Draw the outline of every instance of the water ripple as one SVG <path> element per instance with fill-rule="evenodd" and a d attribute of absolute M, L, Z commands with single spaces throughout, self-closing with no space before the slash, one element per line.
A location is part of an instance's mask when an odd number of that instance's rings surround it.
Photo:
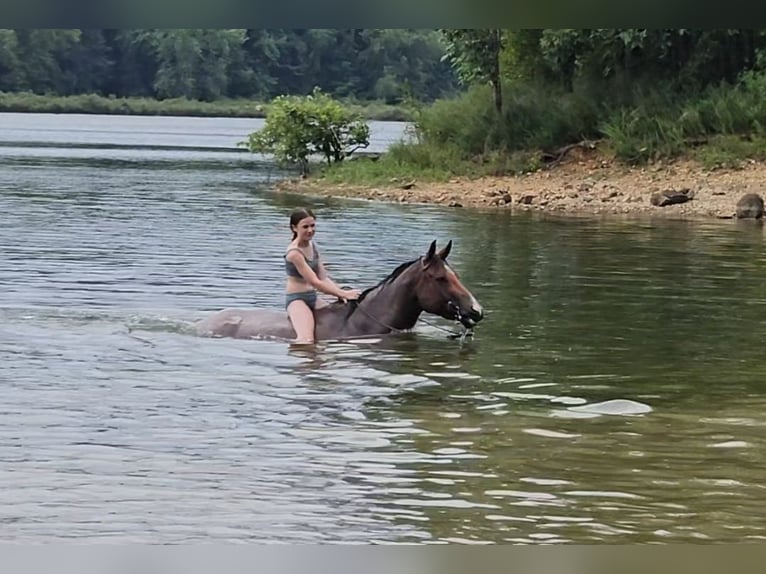
<path fill-rule="evenodd" d="M 753 226 L 569 220 L 314 198 L 270 191 L 278 172 L 267 163 L 224 149 L 250 122 L 6 116 L 0 146 L 0 384 L 1 533 L 5 541 L 195 542 L 562 543 L 726 542 L 763 539 L 766 389 L 761 374 L 763 285 L 766 269 L 762 230 Z M 210 310 L 231 306 L 282 306 L 284 281 L 281 255 L 290 236 L 285 215 L 300 203 L 314 207 L 319 215 L 318 242 L 337 282 L 361 287 L 374 284 L 404 260 L 418 257 L 432 240 L 456 239 L 450 260 L 487 309 L 487 318 L 463 345 L 431 325 L 417 325 L 414 334 L 297 349 L 280 342 L 197 338 L 193 323 Z"/>

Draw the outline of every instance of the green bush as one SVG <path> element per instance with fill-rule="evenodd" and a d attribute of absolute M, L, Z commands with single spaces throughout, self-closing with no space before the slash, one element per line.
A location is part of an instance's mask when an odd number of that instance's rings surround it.
<path fill-rule="evenodd" d="M 658 89 L 638 94 L 633 105 L 617 108 L 610 113 L 600 127 L 608 145 L 619 159 L 628 163 L 640 163 L 663 157 L 670 158 L 695 150 L 691 155 L 700 159 L 705 166 L 733 166 L 740 159 L 759 155 L 760 145 L 754 145 L 754 141 L 761 141 L 766 123 L 766 76 L 748 71 L 736 84 L 722 83 L 682 100 L 667 90 Z"/>
<path fill-rule="evenodd" d="M 670 111 L 662 115 L 650 112 L 640 107 L 629 110 L 621 110 L 615 113 L 603 124 L 601 129 L 607 140 L 607 144 L 613 151 L 617 158 L 627 163 L 634 164 L 644 163 L 662 157 L 674 157 L 681 153 L 686 147 L 683 128 L 674 116 L 678 114 Z"/>
<path fill-rule="evenodd" d="M 489 86 L 475 86 L 456 98 L 438 101 L 421 112 L 416 122 L 418 135 L 425 143 L 455 147 L 467 158 L 481 156 L 499 151 L 548 150 L 598 135 L 597 124 L 602 111 L 602 104 L 580 92 L 566 93 L 535 85 L 512 83 L 504 87 L 505 98 L 503 116 L 499 118 L 494 108 Z"/>
<path fill-rule="evenodd" d="M 280 96 L 273 101 L 267 114 L 265 125 L 261 130 L 251 133 L 245 144 L 251 152 L 271 154 L 280 164 L 297 164 L 303 174 L 309 173 L 309 156 L 320 154 L 324 157 L 328 165 L 341 162 L 359 148 L 366 148 L 369 144 L 369 126 L 357 115 L 350 112 L 339 103 L 316 88 L 311 96 Z"/>
<path fill-rule="evenodd" d="M 486 135 L 493 130 L 493 126 L 498 120 L 493 106 L 489 86 L 475 86 L 455 98 L 440 100 L 421 110 L 415 122 L 417 139 L 420 143 L 459 150 L 461 156 L 467 158 L 484 153 L 490 146 Z"/>
<path fill-rule="evenodd" d="M 707 145 L 695 149 L 691 154 L 705 169 L 732 168 L 739 168 L 748 160 L 763 161 L 766 157 L 766 140 L 762 136 L 746 137 L 735 135 L 719 135 L 711 138 Z"/>

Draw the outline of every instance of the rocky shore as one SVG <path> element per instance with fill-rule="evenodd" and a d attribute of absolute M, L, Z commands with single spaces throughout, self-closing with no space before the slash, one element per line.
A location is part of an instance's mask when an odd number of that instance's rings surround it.
<path fill-rule="evenodd" d="M 736 217 L 738 201 L 747 193 L 763 196 L 762 188 L 766 179 L 766 164 L 747 160 L 737 169 L 706 170 L 694 162 L 684 161 L 639 167 L 627 167 L 602 158 L 580 157 L 553 168 L 519 176 L 468 178 L 458 178 L 439 183 L 399 180 L 395 178 L 384 186 L 364 187 L 340 184 L 328 185 L 320 179 L 287 180 L 280 183 L 278 189 L 323 196 L 350 197 L 379 201 L 436 204 L 457 208 L 502 209 L 516 211 L 530 210 L 573 215 L 650 215 L 681 219 L 698 218 L 712 218 L 727 219 Z"/>

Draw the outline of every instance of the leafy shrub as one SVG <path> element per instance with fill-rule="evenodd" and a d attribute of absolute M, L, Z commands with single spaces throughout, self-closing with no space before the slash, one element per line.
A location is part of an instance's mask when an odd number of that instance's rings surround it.
<path fill-rule="evenodd" d="M 297 164 L 304 175 L 309 170 L 309 157 L 315 154 L 321 154 L 329 164 L 341 162 L 359 148 L 366 148 L 369 144 L 369 127 L 359 116 L 348 111 L 341 104 L 316 88 L 310 96 L 279 96 L 271 104 L 266 117 L 265 125 L 261 130 L 251 133 L 245 144 L 251 152 L 272 154 L 280 164 Z"/>
<path fill-rule="evenodd" d="M 678 114 L 677 110 L 672 110 L 665 114 L 659 115 L 639 107 L 629 110 L 621 110 L 611 115 L 603 124 L 601 129 L 617 158 L 629 164 L 640 164 L 663 157 L 670 158 L 677 156 L 683 152 L 686 147 L 682 125 L 676 119 Z"/>
<path fill-rule="evenodd" d="M 748 160 L 763 161 L 766 157 L 766 139 L 760 136 L 744 137 L 737 135 L 718 135 L 711 137 L 707 145 L 694 149 L 691 155 L 706 169 L 726 168 L 731 169 L 742 167 Z"/>
<path fill-rule="evenodd" d="M 504 85 L 505 100 L 503 116 L 499 118 L 493 106 L 489 86 L 474 86 L 455 98 L 440 100 L 422 111 L 416 123 L 420 140 L 430 144 L 450 146 L 460 150 L 465 158 L 471 158 L 498 151 L 511 152 L 521 150 L 552 149 L 598 135 L 597 126 L 603 107 L 600 101 L 592 99 L 585 93 L 568 93 L 538 85 L 525 85 L 519 82 Z"/>

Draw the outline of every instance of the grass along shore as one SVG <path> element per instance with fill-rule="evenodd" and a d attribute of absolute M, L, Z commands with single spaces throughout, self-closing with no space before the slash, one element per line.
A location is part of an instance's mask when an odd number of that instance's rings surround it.
<path fill-rule="evenodd" d="M 455 208 L 499 209 L 514 212 L 528 211 L 577 216 L 644 216 L 677 219 L 729 219 L 735 217 L 737 201 L 746 193 L 756 193 L 764 197 L 763 184 L 766 180 L 766 161 L 747 157 L 734 161 L 729 155 L 726 162 L 708 165 L 709 158 L 719 157 L 719 151 L 694 148 L 694 152 L 673 160 L 655 162 L 640 166 L 631 166 L 616 160 L 613 154 L 598 146 L 585 146 L 571 151 L 559 163 L 535 170 L 506 175 L 497 175 L 478 169 L 460 174 L 427 170 L 403 169 L 395 175 L 385 167 L 385 156 L 377 161 L 359 159 L 333 169 L 318 171 L 314 176 L 284 180 L 278 183 L 277 190 L 318 196 L 404 203 L 432 204 Z M 657 192 L 690 190 L 694 198 L 684 203 L 660 207 L 652 204 L 652 195 Z M 382 166 L 366 172 L 376 163 Z"/>
<path fill-rule="evenodd" d="M 455 99 L 439 101 L 418 111 L 416 142 L 395 144 L 379 157 L 360 158 L 324 168 L 293 186 L 324 195 L 338 195 L 403 202 L 440 203 L 448 206 L 550 211 L 565 214 L 647 214 L 676 217 L 733 217 L 737 202 L 745 193 L 760 193 L 766 177 L 766 74 L 748 74 L 735 84 L 723 84 L 685 97 L 669 90 L 636 93 L 630 103 L 590 98 L 587 91 L 558 93 L 527 85 L 508 85 L 503 115 L 500 119 L 491 107 L 491 98 L 486 87 L 474 87 Z M 661 207 L 653 204 L 651 195 L 665 191 L 679 193 L 686 190 L 693 194 L 693 200 Z"/>
<path fill-rule="evenodd" d="M 209 117 L 229 117 L 262 118 L 266 117 L 269 107 L 268 103 L 242 99 L 231 99 L 208 102 L 179 98 L 160 100 L 151 98 L 133 97 L 124 98 L 108 97 L 92 94 L 64 96 L 55 96 L 26 93 L 16 93 L 0 92 L 0 112 L 41 113 L 55 113 L 60 114 L 71 113 L 88 114 L 151 115 Z M 368 120 L 387 121 L 412 121 L 413 111 L 407 106 L 388 105 L 382 102 L 351 102 L 343 102 L 344 106 Z"/>
<path fill-rule="evenodd" d="M 367 120 L 416 120 L 419 131 L 417 143 L 394 143 L 385 154 L 367 156 L 360 154 L 344 162 L 316 170 L 312 177 L 283 182 L 280 187 L 309 193 L 401 202 L 436 203 L 456 207 L 499 208 L 510 210 L 536 210 L 570 214 L 652 214 L 675 217 L 733 217 L 738 199 L 745 193 L 761 193 L 761 182 L 766 181 L 766 129 L 766 105 L 761 95 L 766 87 L 766 76 L 750 76 L 747 82 L 710 91 L 693 100 L 673 103 L 672 97 L 658 100 L 668 105 L 639 105 L 631 110 L 587 108 L 592 101 L 577 93 L 562 96 L 520 87 L 511 99 L 501 127 L 487 110 L 490 102 L 485 88 L 474 89 L 453 100 L 441 101 L 416 111 L 410 106 L 391 106 L 374 102 L 342 102 Z M 120 98 L 85 95 L 63 97 L 0 92 L 0 112 L 28 112 L 266 118 L 270 104 L 248 100 L 197 101 L 184 99 Z M 651 194 L 662 191 L 691 190 L 695 197 L 686 203 L 659 207 L 651 204 Z M 580 134 L 601 139 L 556 147 Z M 498 139 L 494 151 L 487 147 L 489 133 Z"/>

